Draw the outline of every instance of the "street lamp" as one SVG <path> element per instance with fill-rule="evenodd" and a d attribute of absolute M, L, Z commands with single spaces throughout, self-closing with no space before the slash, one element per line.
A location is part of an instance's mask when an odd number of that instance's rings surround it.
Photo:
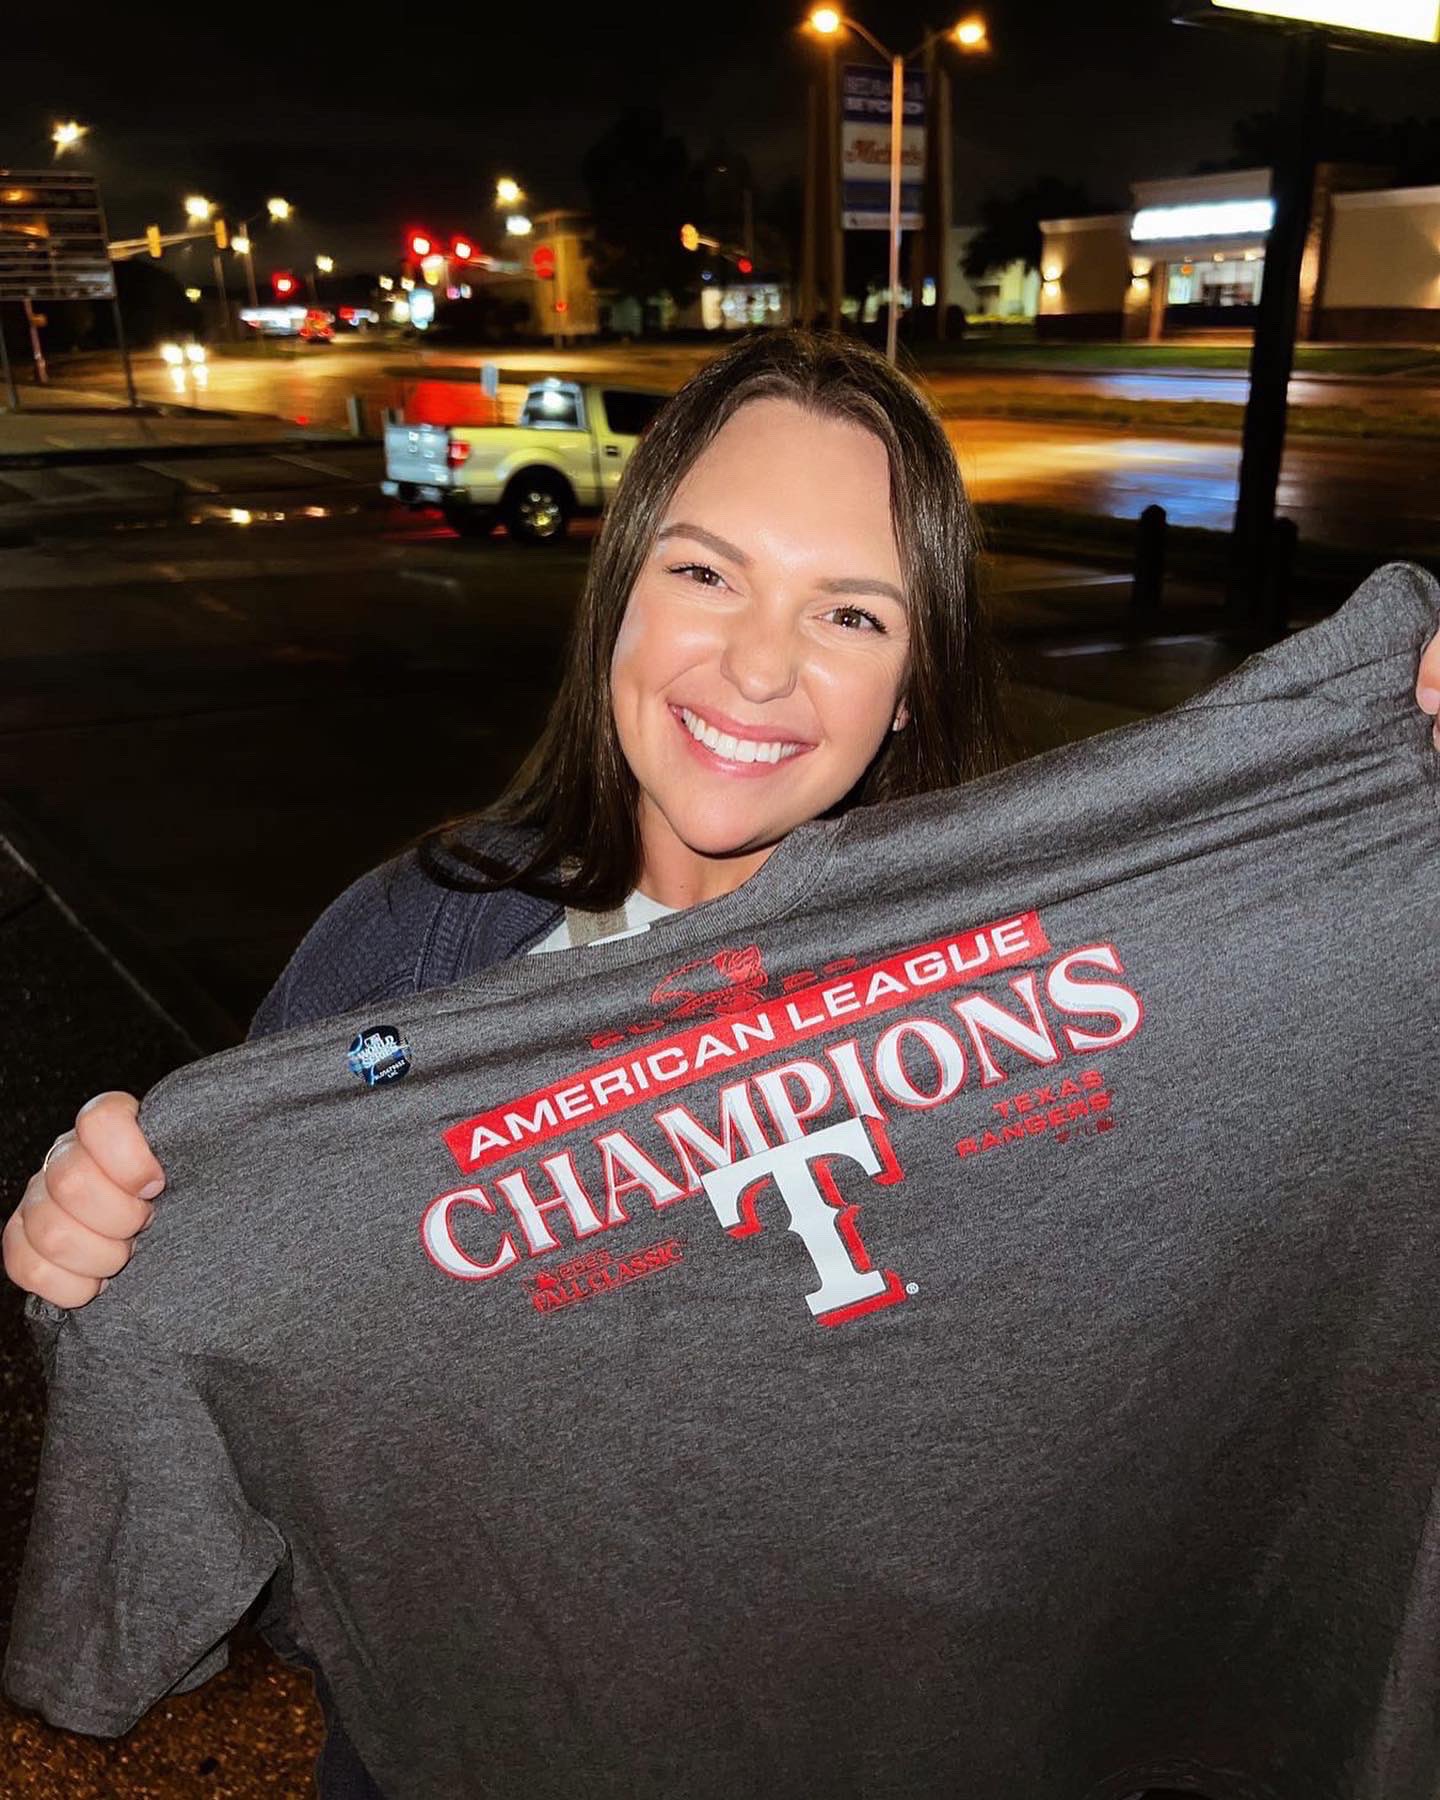
<path fill-rule="evenodd" d="M 62 156 L 66 151 L 75 147 L 87 133 L 89 128 L 72 119 L 64 122 L 56 122 L 52 131 L 51 137 L 56 158 Z"/>
<path fill-rule="evenodd" d="M 288 200 L 278 197 L 272 197 L 266 201 L 267 212 L 271 220 L 275 222 L 284 222 L 290 219 L 293 209 L 291 204 Z"/>
<path fill-rule="evenodd" d="M 989 49 L 988 33 L 984 20 L 977 15 L 970 15 L 946 32 L 930 32 L 909 55 L 898 55 L 888 50 L 857 20 L 829 6 L 813 8 L 807 23 L 821 37 L 831 37 L 848 28 L 862 38 L 892 68 L 890 161 L 888 305 L 886 355 L 893 364 L 897 354 L 899 297 L 900 211 L 904 93 L 904 71 L 906 62 L 924 53 L 932 43 L 944 37 L 958 48 L 971 52 Z"/>
<path fill-rule="evenodd" d="M 505 227 L 507 235 L 521 237 L 530 235 L 533 230 L 533 221 L 527 216 L 519 213 L 507 215 Z"/>
<path fill-rule="evenodd" d="M 199 195 L 190 195 L 185 198 L 184 205 L 187 220 L 194 224 L 202 224 L 209 221 L 214 211 L 214 203 Z"/>
<path fill-rule="evenodd" d="M 523 193 L 516 181 L 508 177 L 501 177 L 496 184 L 496 200 L 498 205 L 505 207 L 517 205 L 523 199 Z"/>
<path fill-rule="evenodd" d="M 333 257 L 323 254 L 318 254 L 315 259 L 316 270 L 321 274 L 328 275 L 333 273 L 335 265 Z"/>

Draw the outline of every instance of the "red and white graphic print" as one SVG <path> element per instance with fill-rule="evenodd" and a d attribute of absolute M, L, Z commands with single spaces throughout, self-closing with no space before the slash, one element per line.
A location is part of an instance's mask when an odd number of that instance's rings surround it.
<path fill-rule="evenodd" d="M 860 1227 L 861 1198 L 903 1179 L 887 1128 L 897 1113 L 932 1113 L 982 1093 L 992 1117 L 950 1140 L 960 1161 L 1043 1135 L 1057 1141 L 1107 1131 L 1115 1120 L 1099 1071 L 1064 1067 L 1127 1043 L 1143 1027 L 1143 1007 L 1112 944 L 1095 942 L 1055 955 L 1037 913 L 1025 912 L 910 948 L 861 968 L 848 958 L 827 966 L 844 974 L 786 978 L 770 999 L 764 961 L 754 945 L 691 962 L 654 988 L 651 1000 L 696 1023 L 610 1055 L 556 1083 L 462 1119 L 442 1134 L 464 1182 L 430 1202 L 420 1223 L 421 1244 L 436 1269 L 463 1283 L 489 1283 L 533 1259 L 554 1256 L 577 1280 L 578 1258 L 592 1255 L 596 1292 L 639 1279 L 635 1256 L 590 1242 L 704 1195 L 716 1223 L 737 1240 L 782 1223 L 802 1244 L 819 1280 L 805 1302 L 817 1322 L 835 1325 L 904 1302 L 908 1286 L 894 1270 L 875 1266 Z M 529 1278 L 536 1311 L 561 1310 L 592 1290 L 568 1292 L 556 1267 Z M 709 1095 L 706 1118 L 697 1118 L 682 1096 L 702 1084 Z"/>

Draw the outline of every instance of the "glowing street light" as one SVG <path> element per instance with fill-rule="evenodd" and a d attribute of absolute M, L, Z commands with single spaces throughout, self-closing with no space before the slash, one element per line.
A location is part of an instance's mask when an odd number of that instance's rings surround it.
<path fill-rule="evenodd" d="M 533 229 L 533 223 L 528 216 L 516 213 L 508 215 L 506 219 L 506 231 L 508 235 L 520 237 L 531 235 Z"/>
<path fill-rule="evenodd" d="M 242 231 L 231 238 L 231 248 L 235 254 L 248 257 L 252 250 L 251 239 Z"/>
<path fill-rule="evenodd" d="M 55 123 L 51 136 L 57 158 L 77 146 L 90 129 L 72 119 L 68 121 Z"/>
<path fill-rule="evenodd" d="M 334 272 L 335 265 L 334 260 L 330 255 L 318 254 L 315 259 L 315 268 L 320 274 L 328 275 Z"/>
<path fill-rule="evenodd" d="M 970 14 L 945 33 L 931 32 L 909 57 L 892 53 L 858 21 L 831 6 L 814 7 L 806 19 L 811 30 L 823 37 L 833 37 L 845 28 L 862 38 L 882 59 L 891 65 L 889 239 L 889 302 L 887 320 L 886 356 L 892 363 L 896 360 L 898 339 L 900 220 L 904 103 L 904 73 L 906 61 L 921 54 L 943 36 L 959 48 L 972 52 L 989 50 L 988 30 L 982 17 Z"/>
<path fill-rule="evenodd" d="M 293 207 L 289 201 L 280 197 L 272 197 L 266 201 L 266 209 L 271 220 L 275 222 L 284 222 L 289 220 L 293 211 Z"/>
<path fill-rule="evenodd" d="M 518 204 L 523 198 L 522 190 L 513 178 L 503 177 L 496 182 L 496 200 L 500 206 L 512 206 Z"/>
<path fill-rule="evenodd" d="M 201 224 L 209 221 L 214 211 L 214 203 L 199 195 L 190 195 L 185 198 L 184 207 L 187 219 L 192 223 Z"/>

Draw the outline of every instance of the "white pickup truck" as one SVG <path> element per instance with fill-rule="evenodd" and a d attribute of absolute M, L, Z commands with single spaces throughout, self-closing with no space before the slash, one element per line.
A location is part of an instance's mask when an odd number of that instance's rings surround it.
<path fill-rule="evenodd" d="M 485 535 L 500 521 L 514 538 L 533 545 L 562 538 L 573 515 L 605 510 L 637 441 L 667 397 L 660 393 L 549 378 L 528 387 L 517 425 L 453 426 L 398 423 L 385 426 L 385 494 L 416 507 L 439 507 L 452 528 L 463 535 Z"/>

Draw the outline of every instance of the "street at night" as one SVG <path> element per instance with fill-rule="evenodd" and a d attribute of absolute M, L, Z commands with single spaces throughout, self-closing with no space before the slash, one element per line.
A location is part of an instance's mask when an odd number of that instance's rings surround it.
<path fill-rule="evenodd" d="M 181 14 L 8 23 L 12 105 L 0 134 L 0 981 L 12 1042 L 0 1065 L 1 1800 L 1335 1800 L 1434 1800 L 1440 1780 L 1433 1644 L 1440 1639 L 1440 1354 L 1434 1348 L 1440 703 L 1440 0 L 1116 0 L 1088 13 L 1011 0 L 940 16 L 910 0 L 837 8 L 740 0 L 711 22 L 648 6 L 454 18 Z"/>

